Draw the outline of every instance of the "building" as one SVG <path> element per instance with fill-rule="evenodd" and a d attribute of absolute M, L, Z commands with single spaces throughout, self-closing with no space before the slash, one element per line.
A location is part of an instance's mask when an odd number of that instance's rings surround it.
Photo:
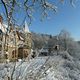
<path fill-rule="evenodd" d="M 25 25 L 23 30 L 19 30 L 19 28 L 14 26 L 15 25 L 11 25 L 10 27 L 10 31 L 8 33 L 7 30 L 7 25 L 4 24 L 2 18 L 2 16 L 0 16 L 0 54 L 4 55 L 4 57 L 9 59 L 12 60 L 25 58 L 30 54 L 31 48 L 31 42 L 32 44 L 31 36 L 31 32 L 30 32 L 27 24 L 25 20 Z"/>

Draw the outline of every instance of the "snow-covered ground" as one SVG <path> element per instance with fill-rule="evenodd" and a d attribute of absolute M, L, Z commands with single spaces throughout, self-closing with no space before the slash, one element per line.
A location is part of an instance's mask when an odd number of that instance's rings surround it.
<path fill-rule="evenodd" d="M 0 64 L 0 80 L 7 80 L 7 74 L 10 78 L 12 73 L 13 75 L 13 80 L 80 80 L 80 61 L 75 59 L 66 52 L 61 52 L 57 55 L 44 57 L 38 57 L 34 59 L 32 59 L 26 62 L 22 62 L 10 63 L 8 65 L 4 64 Z M 13 70 L 14 65 L 16 65 L 14 71 Z"/>

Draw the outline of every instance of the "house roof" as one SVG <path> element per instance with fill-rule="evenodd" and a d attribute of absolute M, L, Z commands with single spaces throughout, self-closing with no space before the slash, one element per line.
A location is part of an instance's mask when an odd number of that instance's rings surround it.
<path fill-rule="evenodd" d="M 48 52 L 48 49 L 47 48 L 43 48 L 39 51 L 42 52 Z"/>
<path fill-rule="evenodd" d="M 4 34 L 5 32 L 6 34 L 7 29 L 7 25 L 5 24 L 1 24 L 0 22 L 0 28 Z"/>
<path fill-rule="evenodd" d="M 21 32 L 17 31 L 15 32 L 17 33 L 19 40 L 20 40 L 24 41 L 25 39 L 25 34 Z"/>

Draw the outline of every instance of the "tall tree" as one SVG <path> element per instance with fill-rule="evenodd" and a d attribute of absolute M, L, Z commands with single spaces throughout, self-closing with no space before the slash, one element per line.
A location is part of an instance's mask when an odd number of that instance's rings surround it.
<path fill-rule="evenodd" d="M 65 50 L 68 50 L 68 45 L 71 40 L 72 42 L 71 36 L 70 38 L 70 33 L 69 32 L 65 30 L 61 30 L 60 34 L 59 35 L 60 44 L 64 47 Z"/>

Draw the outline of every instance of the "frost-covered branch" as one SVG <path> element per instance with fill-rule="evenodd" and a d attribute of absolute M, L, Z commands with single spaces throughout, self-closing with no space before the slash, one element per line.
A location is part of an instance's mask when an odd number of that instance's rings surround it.
<path fill-rule="evenodd" d="M 37 15 L 37 11 L 35 10 L 40 10 L 38 11 L 42 14 L 39 14 L 43 17 L 41 18 L 45 18 L 46 17 L 47 18 L 50 11 L 55 12 L 57 12 L 58 6 L 57 4 L 56 6 L 56 4 L 52 2 L 52 4 L 50 1 L 46 0 L 22 0 L 24 1 L 16 0 L 1 0 L 1 3 L 4 8 L 5 8 L 5 12 L 7 17 L 8 24 L 9 26 L 11 22 L 11 24 L 16 23 L 18 22 L 16 22 L 17 20 L 17 19 L 15 15 L 19 14 L 18 15 L 18 16 L 22 15 L 20 13 L 20 11 L 25 13 L 24 14 L 23 16 L 25 16 L 22 18 L 26 17 L 29 21 L 31 24 L 34 14 L 36 13 Z M 71 5 L 73 5 L 74 7 L 75 0 L 69 0 Z M 64 0 L 58 0 L 62 3 L 66 1 Z M 14 19 L 12 17 L 16 18 L 15 19 L 15 22 Z"/>

